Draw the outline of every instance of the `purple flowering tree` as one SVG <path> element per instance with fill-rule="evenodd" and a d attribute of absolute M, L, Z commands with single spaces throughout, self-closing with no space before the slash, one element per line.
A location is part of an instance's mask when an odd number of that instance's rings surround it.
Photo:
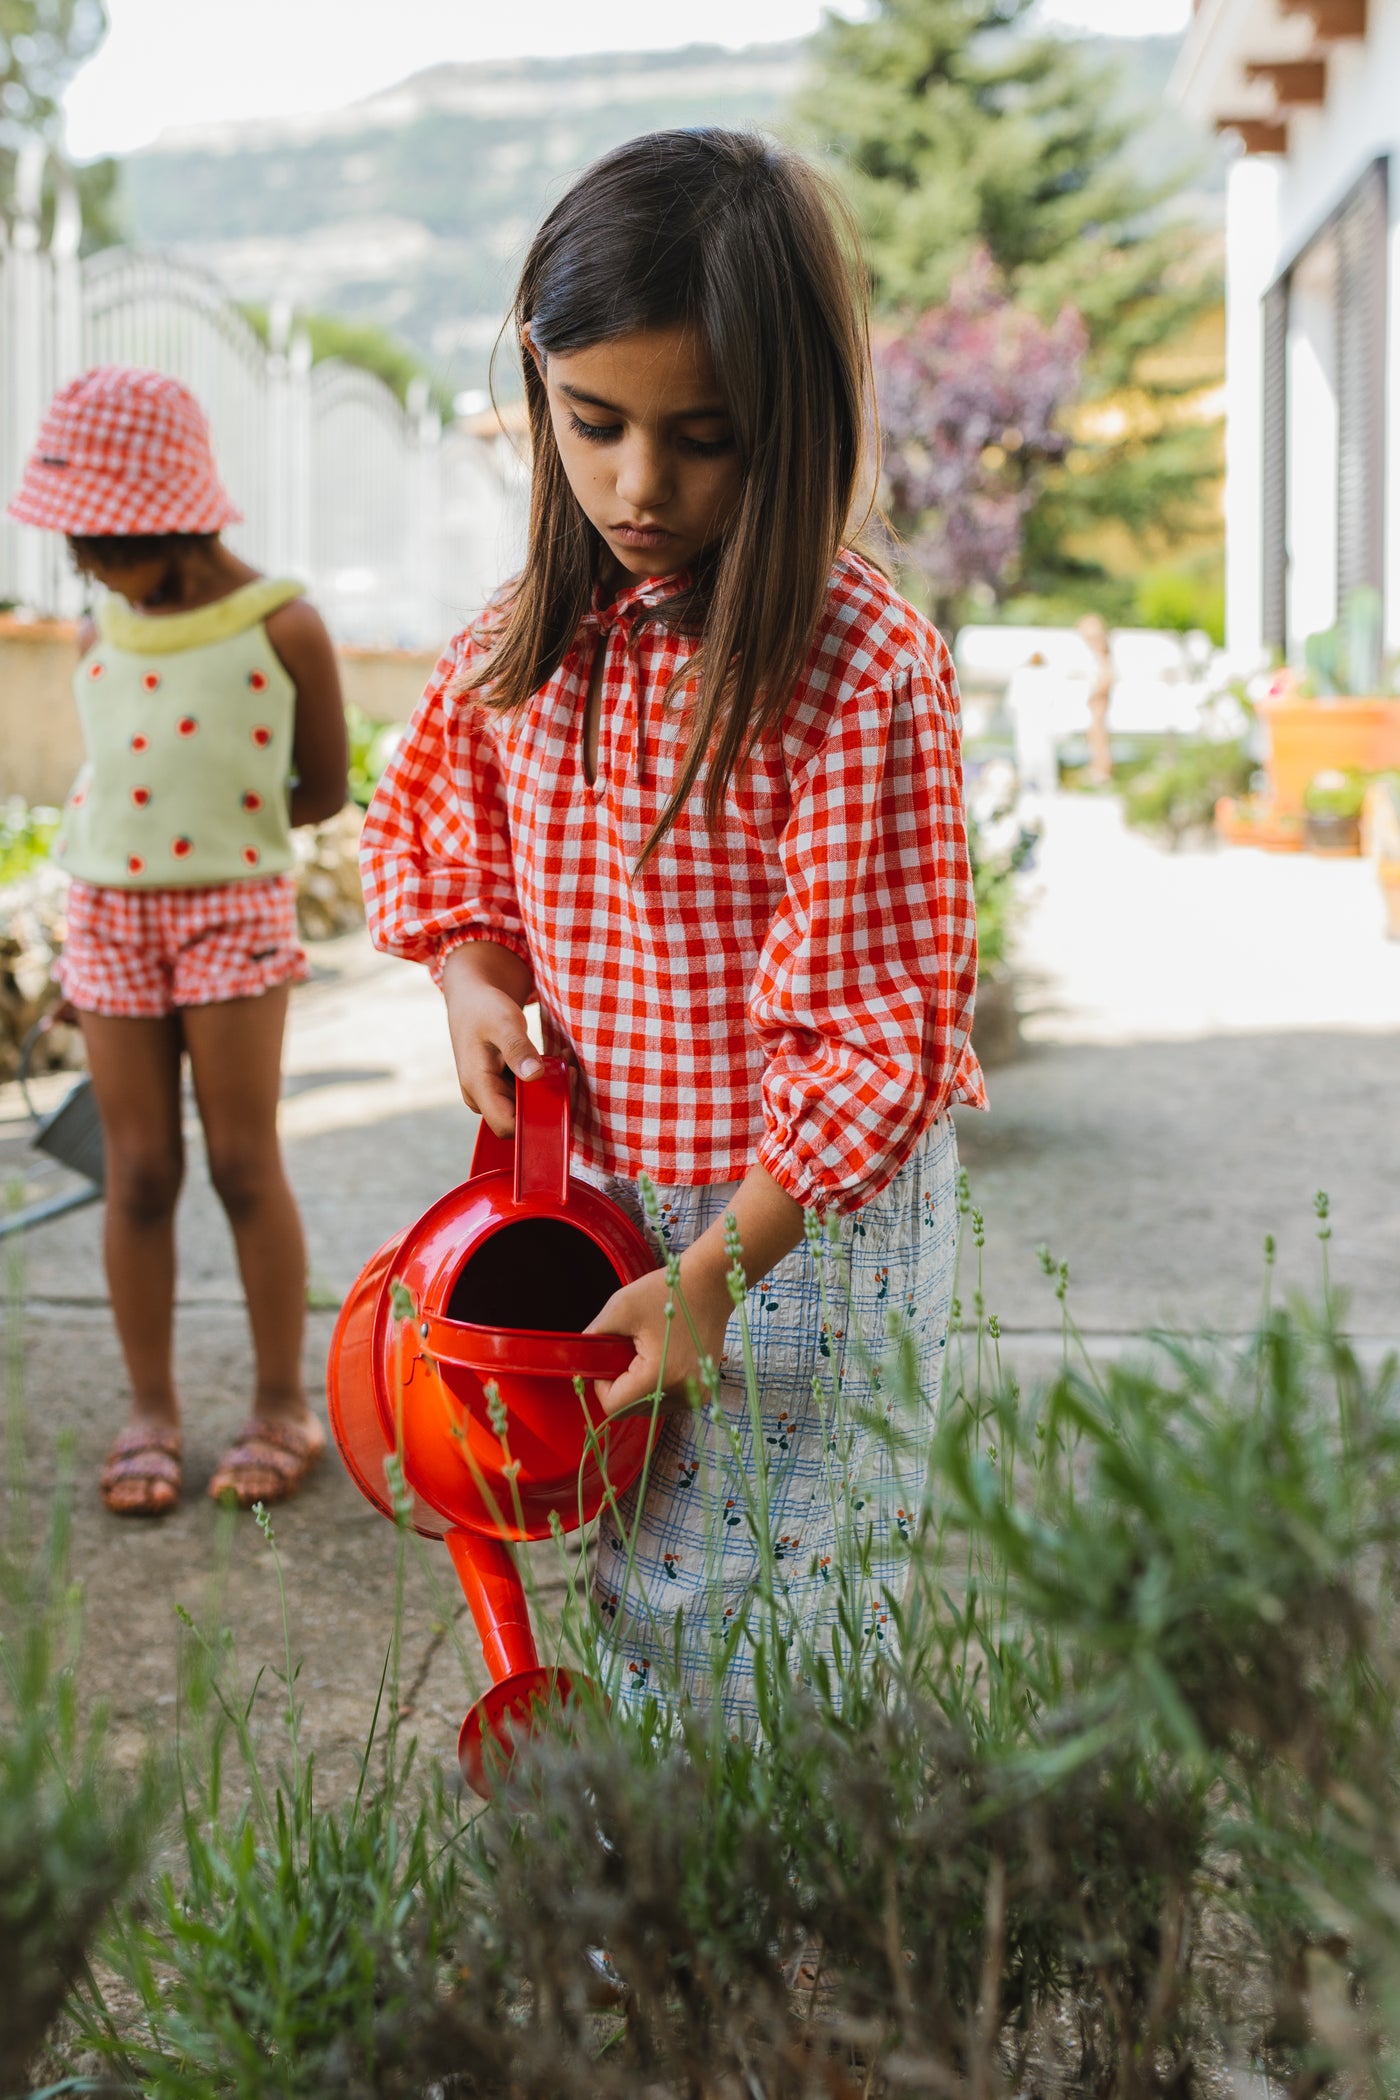
<path fill-rule="evenodd" d="M 969 589 L 981 585 L 1001 596 L 1016 576 L 1025 522 L 1045 466 L 1063 459 L 1070 443 L 1058 419 L 1078 394 L 1088 335 L 1078 312 L 1066 306 L 1050 326 L 1009 298 L 995 265 L 983 249 L 953 283 L 946 304 L 925 312 L 875 345 L 874 358 L 883 447 L 882 495 L 891 521 L 927 585 L 936 615 L 944 616 Z"/>

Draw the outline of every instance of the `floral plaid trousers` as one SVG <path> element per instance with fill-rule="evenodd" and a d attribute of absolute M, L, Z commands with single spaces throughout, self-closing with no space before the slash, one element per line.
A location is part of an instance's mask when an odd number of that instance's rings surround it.
<path fill-rule="evenodd" d="M 894 1181 L 858 1211 L 833 1221 L 837 1236 L 815 1251 L 805 1241 L 750 1291 L 746 1304 L 758 1405 L 755 1423 L 746 1388 L 739 1317 L 730 1320 L 721 1370 L 721 1416 L 696 1409 L 666 1418 L 644 1478 L 600 1520 L 593 1595 L 607 1633 L 614 1696 L 642 1697 L 649 1688 L 706 1705 L 713 1699 L 718 1655 L 731 1651 L 718 1694 L 728 1720 L 755 1723 L 754 1638 L 770 1636 L 756 1524 L 766 1523 L 778 1589 L 780 1633 L 798 1631 L 818 1654 L 850 1636 L 840 1628 L 843 1555 L 846 1597 L 856 1599 L 862 1645 L 893 1645 L 885 1595 L 904 1592 L 910 1526 L 922 1493 L 927 1440 L 936 1414 L 952 1293 L 957 1239 L 957 1152 L 952 1120 L 940 1116 Z M 660 1239 L 676 1255 L 724 1214 L 736 1185 L 658 1189 Z M 922 1396 L 916 1421 L 878 1372 L 896 1330 L 907 1337 Z M 649 1233 L 636 1183 L 590 1176 Z"/>

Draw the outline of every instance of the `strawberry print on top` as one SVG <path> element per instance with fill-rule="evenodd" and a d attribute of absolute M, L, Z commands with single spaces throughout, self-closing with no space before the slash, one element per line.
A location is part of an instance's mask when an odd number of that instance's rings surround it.
<path fill-rule="evenodd" d="M 83 804 L 68 796 L 54 847 L 64 841 L 63 866 L 74 880 L 117 890 L 169 891 L 262 881 L 290 870 L 293 860 L 286 777 L 294 740 L 296 688 L 265 637 L 269 612 L 298 595 L 290 581 L 264 578 L 209 606 L 160 618 L 136 615 L 108 597 L 95 607 L 96 641 L 75 670 L 74 693 L 85 751 Z M 256 667 L 262 688 L 254 700 L 248 678 Z"/>

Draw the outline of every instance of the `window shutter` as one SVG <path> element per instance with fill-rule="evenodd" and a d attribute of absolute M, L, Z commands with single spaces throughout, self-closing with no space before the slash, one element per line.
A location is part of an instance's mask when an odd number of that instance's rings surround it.
<path fill-rule="evenodd" d="M 1284 276 L 1268 289 L 1263 302 L 1262 510 L 1262 638 L 1265 648 L 1282 651 L 1287 643 L 1287 549 L 1286 526 L 1287 471 L 1286 449 L 1287 395 L 1288 278 Z"/>
<path fill-rule="evenodd" d="M 1344 611 L 1353 592 L 1361 587 L 1383 588 L 1385 385 L 1385 325 L 1388 211 L 1386 162 L 1377 161 L 1351 194 L 1336 218 L 1337 255 L 1338 554 L 1337 583 L 1339 613 Z"/>

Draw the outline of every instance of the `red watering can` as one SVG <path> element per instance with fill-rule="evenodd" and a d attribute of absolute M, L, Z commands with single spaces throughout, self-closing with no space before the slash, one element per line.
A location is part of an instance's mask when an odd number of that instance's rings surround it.
<path fill-rule="evenodd" d="M 647 1416 L 609 1423 L 592 1396 L 591 1380 L 617 1378 L 633 1359 L 629 1339 L 580 1332 L 618 1288 L 658 1266 L 649 1242 L 616 1205 L 569 1173 L 571 1135 L 567 1070 L 562 1059 L 548 1058 L 539 1076 L 518 1082 L 516 1139 L 499 1140 L 482 1123 L 468 1178 L 371 1259 L 347 1297 L 333 1336 L 328 1367 L 329 1418 L 344 1461 L 363 1495 L 387 1516 L 393 1516 L 384 1463 L 397 1450 L 419 1533 L 445 1540 L 472 1611 L 493 1683 L 464 1720 L 457 1750 L 464 1774 L 477 1791 L 488 1792 L 487 1743 L 509 1758 L 518 1733 L 536 1728 L 546 1705 L 567 1703 L 574 1691 L 568 1672 L 541 1666 L 510 1541 L 545 1537 L 553 1512 L 567 1532 L 581 1527 L 641 1472 L 652 1430 Z"/>

